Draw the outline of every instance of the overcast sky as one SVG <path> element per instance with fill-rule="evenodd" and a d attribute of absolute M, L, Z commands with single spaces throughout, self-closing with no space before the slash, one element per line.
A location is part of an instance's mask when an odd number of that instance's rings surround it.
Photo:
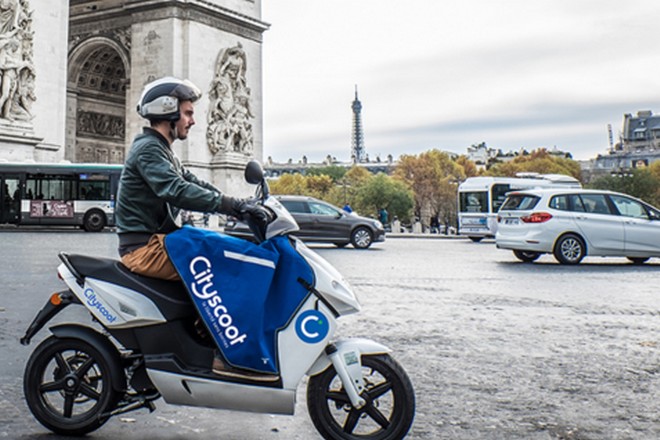
<path fill-rule="evenodd" d="M 305 154 L 310 161 L 319 162 L 329 154 L 344 162 L 350 160 L 352 113 L 351 108 L 356 84 L 361 102 L 366 151 L 371 158 L 415 154 L 435 148 L 464 154 L 468 146 L 482 142 L 505 151 L 555 146 L 573 154 L 574 159 L 588 159 L 608 150 L 607 124 L 612 124 L 615 140 L 621 130 L 623 115 L 647 109 L 660 114 L 660 53 L 659 46 L 660 0 L 406 0 L 263 0 L 261 18 L 272 26 L 264 35 L 263 56 L 264 118 L 264 156 L 281 163 L 291 158 L 296 162 Z"/>

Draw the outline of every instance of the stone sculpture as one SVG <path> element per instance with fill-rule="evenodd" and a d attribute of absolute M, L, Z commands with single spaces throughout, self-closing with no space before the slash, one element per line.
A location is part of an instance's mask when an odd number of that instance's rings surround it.
<path fill-rule="evenodd" d="M 251 120 L 254 116 L 251 109 L 251 90 L 247 85 L 246 76 L 247 62 L 245 52 L 239 42 L 235 47 L 222 49 L 219 53 L 216 62 L 214 78 L 211 84 L 209 95 L 210 105 L 208 114 L 207 137 L 208 146 L 212 154 L 216 154 L 221 151 L 242 153 L 248 155 L 253 152 L 253 133 Z"/>
<path fill-rule="evenodd" d="M 34 93 L 35 73 L 33 59 L 33 47 L 32 14 L 29 10 L 28 0 L 0 0 L 0 118 L 9 121 L 28 121 L 32 120 L 31 105 L 37 99 Z"/>

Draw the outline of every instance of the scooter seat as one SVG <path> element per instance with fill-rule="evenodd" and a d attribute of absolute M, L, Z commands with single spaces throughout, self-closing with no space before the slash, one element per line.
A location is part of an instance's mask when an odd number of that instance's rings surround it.
<path fill-rule="evenodd" d="M 107 258 L 92 257 L 84 255 L 60 253 L 59 257 L 63 262 L 73 273 L 81 286 L 84 282 L 84 278 L 88 277 L 108 282 L 139 292 L 153 301 L 167 320 L 179 319 L 193 316 L 197 313 L 182 281 L 169 281 L 143 276 L 132 272 L 118 260 Z"/>

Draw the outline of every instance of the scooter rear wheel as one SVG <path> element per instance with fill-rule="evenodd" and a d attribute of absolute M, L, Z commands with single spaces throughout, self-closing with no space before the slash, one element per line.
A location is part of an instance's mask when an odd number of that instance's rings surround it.
<path fill-rule="evenodd" d="M 355 440 L 359 439 L 378 440 L 398 440 L 404 438 L 413 423 L 415 408 L 415 399 L 413 387 L 406 373 L 400 365 L 389 355 L 369 355 L 362 357 L 363 375 L 366 389 L 361 396 L 368 402 L 363 408 L 357 409 L 353 407 L 338 375 L 332 366 L 317 375 L 310 377 L 307 392 L 307 403 L 310 416 L 319 433 L 327 440 Z"/>
<path fill-rule="evenodd" d="M 108 412 L 114 408 L 122 395 L 112 388 L 111 365 L 109 360 L 90 344 L 80 339 L 68 338 L 59 338 L 52 336 L 45 340 L 34 350 L 27 363 L 24 375 L 24 392 L 28 406 L 35 417 L 43 426 L 58 434 L 79 436 L 96 430 L 108 420 Z"/>

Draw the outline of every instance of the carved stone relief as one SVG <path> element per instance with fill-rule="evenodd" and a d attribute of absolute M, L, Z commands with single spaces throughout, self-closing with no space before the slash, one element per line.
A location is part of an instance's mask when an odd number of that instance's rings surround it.
<path fill-rule="evenodd" d="M 36 98 L 34 93 L 35 83 L 35 72 L 33 60 L 33 48 L 32 13 L 29 9 L 29 0 L 0 0 L 0 118 L 9 121 L 30 121 L 33 117 L 31 113 L 31 107 Z"/>
<path fill-rule="evenodd" d="M 76 126 L 77 135 L 92 136 L 99 136 L 119 139 L 124 140 L 125 128 L 124 118 L 122 117 L 82 110 L 78 109 L 77 121 Z"/>
<path fill-rule="evenodd" d="M 70 53 L 76 46 L 92 37 L 97 37 L 99 36 L 108 38 L 114 41 L 124 49 L 126 53 L 130 53 L 132 33 L 130 27 L 122 27 L 124 28 L 106 29 L 101 29 L 91 32 L 83 32 L 74 34 L 72 33 L 69 38 L 69 45 L 68 49 Z"/>
<path fill-rule="evenodd" d="M 250 120 L 254 118 L 251 107 L 251 89 L 247 86 L 246 75 L 247 65 L 246 54 L 239 42 L 235 47 L 225 48 L 220 51 L 217 58 L 214 77 L 210 87 L 209 97 L 210 105 L 208 114 L 207 141 L 210 152 L 215 155 L 220 152 L 236 152 L 250 155 L 254 149 L 252 124 Z"/>

